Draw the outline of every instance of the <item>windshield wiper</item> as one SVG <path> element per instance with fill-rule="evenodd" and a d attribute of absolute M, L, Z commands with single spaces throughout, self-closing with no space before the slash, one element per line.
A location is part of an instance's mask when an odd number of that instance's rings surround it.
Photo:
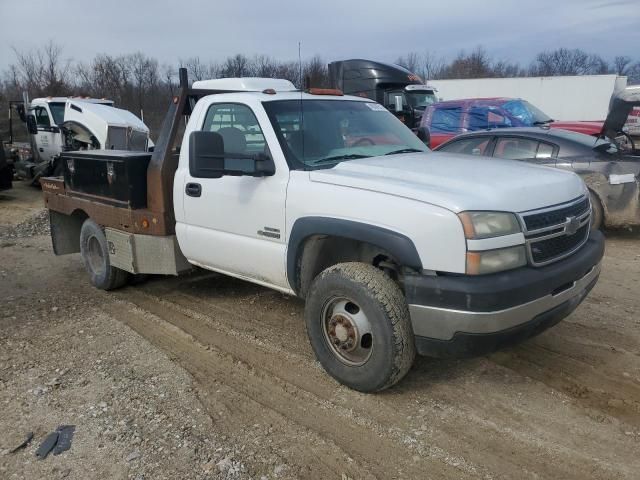
<path fill-rule="evenodd" d="M 552 119 L 547 119 L 549 120 L 541 121 L 536 121 L 532 123 L 533 126 L 537 126 L 544 125 L 554 122 L 554 120 Z"/>
<path fill-rule="evenodd" d="M 403 148 L 386 153 L 385 155 L 389 155 L 407 153 L 415 153 L 424 152 L 423 150 L 412 148 Z"/>
<path fill-rule="evenodd" d="M 356 159 L 369 158 L 369 155 L 355 154 L 345 154 L 341 155 L 332 156 L 314 161 L 313 160 L 312 165 L 316 165 L 341 160 L 347 160 Z"/>

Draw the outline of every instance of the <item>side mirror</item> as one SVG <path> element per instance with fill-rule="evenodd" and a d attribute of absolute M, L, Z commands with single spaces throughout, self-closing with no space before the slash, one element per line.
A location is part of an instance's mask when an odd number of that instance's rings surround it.
<path fill-rule="evenodd" d="M 38 132 L 35 116 L 29 114 L 26 118 L 27 129 L 29 134 L 36 135 Z"/>
<path fill-rule="evenodd" d="M 27 121 L 25 109 L 23 104 L 17 104 L 16 107 L 15 107 L 19 117 L 22 122 L 26 122 Z"/>
<path fill-rule="evenodd" d="M 190 134 L 189 143 L 189 169 L 192 176 L 198 178 L 219 178 L 226 175 L 235 176 L 252 176 L 256 177 L 269 176 L 275 174 L 275 164 L 269 155 L 262 153 L 251 155 L 241 153 L 225 152 L 223 136 L 215 132 L 195 131 Z"/>
<path fill-rule="evenodd" d="M 394 100 L 395 112 L 402 112 L 404 108 L 403 100 L 402 96 L 398 95 L 394 97 Z"/>
<path fill-rule="evenodd" d="M 430 144 L 430 132 L 427 126 L 422 126 L 418 128 L 416 133 L 418 137 L 425 145 L 429 146 Z"/>

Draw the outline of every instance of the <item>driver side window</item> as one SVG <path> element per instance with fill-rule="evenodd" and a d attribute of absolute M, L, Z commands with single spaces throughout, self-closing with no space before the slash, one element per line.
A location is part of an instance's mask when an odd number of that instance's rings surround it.
<path fill-rule="evenodd" d="M 46 109 L 42 107 L 36 107 L 35 109 L 35 113 L 36 123 L 38 127 L 50 127 L 51 125 L 50 121 L 49 116 Z"/>
<path fill-rule="evenodd" d="M 227 103 L 228 104 L 213 104 L 208 109 L 202 130 L 215 132 L 221 135 L 223 140 L 225 153 L 246 154 L 266 153 L 266 144 L 264 136 L 257 119 L 254 113 L 247 105 Z"/>

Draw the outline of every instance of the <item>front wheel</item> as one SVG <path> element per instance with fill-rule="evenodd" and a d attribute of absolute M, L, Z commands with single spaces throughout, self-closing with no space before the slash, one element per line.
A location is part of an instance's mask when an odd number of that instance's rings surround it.
<path fill-rule="evenodd" d="M 305 319 L 310 342 L 317 358 L 327 372 L 342 384 L 361 392 L 377 392 L 390 387 L 402 379 L 409 370 L 415 357 L 415 345 L 407 304 L 399 287 L 382 271 L 371 265 L 356 262 L 338 264 L 323 271 L 312 283 L 307 299 L 305 310 Z"/>

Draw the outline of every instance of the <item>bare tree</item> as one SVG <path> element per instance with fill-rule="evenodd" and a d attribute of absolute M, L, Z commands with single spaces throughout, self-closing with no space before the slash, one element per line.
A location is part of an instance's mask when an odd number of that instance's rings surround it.
<path fill-rule="evenodd" d="M 401 56 L 396 60 L 396 64 L 400 65 L 413 73 L 420 75 L 423 73 L 421 69 L 423 62 L 422 62 L 419 54 L 415 52 L 408 52 L 405 56 Z"/>
<path fill-rule="evenodd" d="M 530 69 L 530 74 L 541 76 L 568 75 L 601 74 L 609 71 L 608 64 L 600 56 L 588 53 L 579 49 L 572 49 L 560 48 L 555 50 L 542 52 L 537 55 L 534 63 Z"/>
<path fill-rule="evenodd" d="M 628 68 L 627 72 L 628 82 L 631 85 L 635 85 L 640 84 L 640 62 L 636 62 Z"/>
<path fill-rule="evenodd" d="M 443 70 L 443 78 L 484 78 L 493 76 L 491 61 L 487 52 L 480 46 L 468 54 L 463 51 L 459 53 L 457 57 Z"/>
<path fill-rule="evenodd" d="M 328 70 L 327 63 L 319 56 L 317 55 L 303 63 L 303 76 L 309 83 L 309 87 L 325 87 L 329 86 Z"/>
<path fill-rule="evenodd" d="M 241 77 L 248 76 L 250 73 L 249 69 L 250 65 L 250 61 L 245 55 L 241 54 L 237 54 L 227 58 L 223 64 L 220 72 L 222 77 Z"/>
<path fill-rule="evenodd" d="M 12 46 L 16 59 L 16 63 L 13 68 L 17 82 L 32 95 L 55 95 L 66 94 L 69 89 L 69 73 L 71 62 L 62 58 L 62 47 L 50 41 L 40 49 L 28 51 L 21 51 Z"/>
<path fill-rule="evenodd" d="M 444 58 L 440 56 L 437 56 L 433 51 L 426 51 L 422 58 L 423 72 L 423 79 L 426 81 L 439 78 L 442 76 L 446 65 L 446 62 Z"/>
<path fill-rule="evenodd" d="M 612 69 L 616 74 L 621 76 L 626 75 L 628 71 L 632 66 L 632 59 L 627 56 L 616 56 L 613 62 Z"/>

